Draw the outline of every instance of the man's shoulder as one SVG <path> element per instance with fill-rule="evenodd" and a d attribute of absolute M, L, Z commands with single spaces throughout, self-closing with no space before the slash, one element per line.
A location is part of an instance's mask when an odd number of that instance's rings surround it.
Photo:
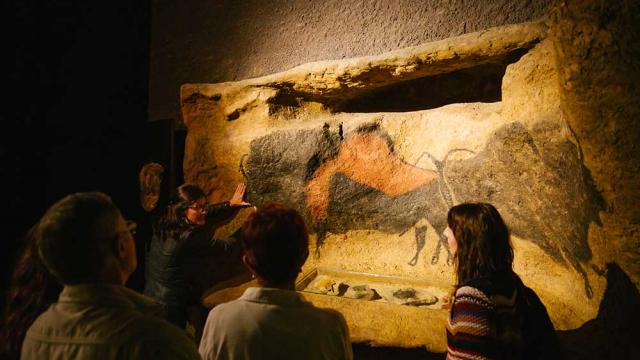
<path fill-rule="evenodd" d="M 228 314 L 235 312 L 244 313 L 246 312 L 246 307 L 251 305 L 242 299 L 235 299 L 230 301 L 222 303 L 216 304 L 209 312 L 209 316 L 215 315 Z"/>
<path fill-rule="evenodd" d="M 26 349 L 37 349 L 51 345 L 56 348 L 62 345 L 81 348 L 88 343 L 122 349 L 118 351 L 133 352 L 144 358 L 155 358 L 162 359 L 166 358 L 187 359 L 197 358 L 197 350 L 193 341 L 187 336 L 185 332 L 165 320 L 150 314 L 145 314 L 134 311 L 121 311 L 117 312 L 101 309 L 81 318 L 65 318 L 53 307 L 41 315 L 32 325 L 28 331 L 25 340 Z"/>
<path fill-rule="evenodd" d="M 217 305 L 209 312 L 209 317 L 217 321 L 224 320 L 233 322 L 239 317 L 252 317 L 256 319 L 269 316 L 273 311 L 281 311 L 267 306 L 266 308 L 264 303 L 254 303 L 245 299 L 241 298 Z M 308 319 L 315 323 L 319 322 L 326 323 L 346 323 L 343 315 L 334 309 L 317 307 L 310 303 L 304 302 L 292 307 L 286 307 L 288 312 L 292 311 L 298 314 L 300 320 Z"/>
<path fill-rule="evenodd" d="M 27 337 L 34 335 L 38 335 L 40 336 L 46 334 L 47 328 L 55 326 L 52 322 L 57 319 L 50 313 L 52 312 L 51 307 L 46 310 L 37 317 L 29 327 L 26 334 Z"/>
<path fill-rule="evenodd" d="M 139 333 L 146 338 L 161 337 L 186 337 L 183 331 L 158 316 L 151 314 L 147 314 L 137 311 L 109 308 L 94 308 L 86 312 L 84 317 L 72 316 L 66 316 L 64 309 L 60 310 L 56 308 L 56 303 L 39 316 L 30 327 L 30 331 L 35 332 L 47 331 L 47 329 L 56 329 L 63 328 L 69 330 L 89 328 L 94 332 L 98 331 L 101 334 L 107 337 L 109 333 L 116 332 L 114 333 L 130 332 Z"/>

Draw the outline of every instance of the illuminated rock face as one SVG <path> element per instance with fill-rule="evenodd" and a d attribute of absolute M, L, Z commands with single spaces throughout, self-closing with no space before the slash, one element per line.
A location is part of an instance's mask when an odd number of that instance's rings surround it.
<path fill-rule="evenodd" d="M 599 189 L 606 187 L 593 177 L 580 141 L 568 125 L 563 93 L 556 49 L 544 23 L 526 23 L 481 32 L 371 57 L 305 64 L 283 73 L 233 83 L 184 85 L 181 91 L 183 115 L 188 132 L 184 166 L 186 180 L 201 185 L 213 201 L 230 197 L 238 181 L 248 182 L 248 200 L 257 205 L 279 202 L 296 209 L 305 217 L 313 238 L 312 253 L 303 271 L 319 267 L 341 270 L 425 279 L 444 288 L 454 283 L 450 251 L 442 237 L 448 208 L 462 202 L 490 202 L 497 207 L 510 227 L 515 251 L 515 269 L 527 284 L 539 293 L 558 329 L 575 329 L 596 316 L 607 280 L 600 274 L 606 263 L 618 260 L 602 240 L 602 213 L 607 211 L 607 200 Z M 446 311 L 384 306 L 366 305 L 369 314 L 356 311 L 362 304 L 314 294 L 309 300 L 324 306 L 332 306 L 345 313 L 354 338 L 388 345 L 423 346 L 443 351 Z M 419 331 L 421 325 L 443 330 L 427 337 L 411 338 L 403 330 Z M 375 311 L 388 315 L 384 331 L 377 329 Z M 398 320 L 416 316 L 424 318 L 410 326 Z M 230 232 L 243 220 L 243 215 L 225 229 Z"/>

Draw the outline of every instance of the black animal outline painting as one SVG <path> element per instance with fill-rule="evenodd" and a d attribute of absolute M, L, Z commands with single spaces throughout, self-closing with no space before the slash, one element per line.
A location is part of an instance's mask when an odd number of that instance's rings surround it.
<path fill-rule="evenodd" d="M 426 241 L 426 228 L 415 226 L 419 219 L 425 218 L 440 236 L 446 225 L 446 211 L 457 201 L 486 201 L 494 203 L 500 210 L 516 235 L 537 244 L 557 262 L 570 265 L 584 278 L 586 295 L 591 297 L 592 293 L 586 272 L 582 264 L 589 264 L 591 253 L 587 240 L 588 224 L 599 221 L 597 214 L 603 203 L 579 157 L 579 149 L 569 141 L 556 142 L 556 148 L 542 153 L 536 146 L 530 133 L 522 124 L 515 122 L 504 126 L 493 134 L 482 151 L 474 153 L 467 149 L 452 149 L 441 161 L 426 152 L 436 168 L 429 181 L 407 192 L 390 195 L 360 183 L 339 171 L 331 173 L 326 204 L 327 217 L 317 217 L 308 202 L 308 187 L 324 164 L 338 158 L 342 146 L 355 136 L 370 135 L 383 140 L 392 156 L 394 143 L 377 121 L 364 125 L 344 136 L 342 126 L 333 131 L 327 123 L 320 129 L 278 131 L 253 140 L 243 168 L 249 187 L 249 195 L 253 203 L 283 202 L 305 214 L 312 230 L 317 233 L 319 250 L 327 233 L 337 234 L 356 229 L 375 229 L 389 233 L 402 234 L 413 228 L 415 232 L 416 253 L 409 263 L 415 266 Z M 566 236 L 549 228 L 546 222 L 554 222 L 544 217 L 553 212 L 540 206 L 550 203 L 555 193 L 535 192 L 540 188 L 520 190 L 537 179 L 526 173 L 529 169 L 558 172 L 554 191 L 572 192 L 558 213 L 566 210 L 568 202 L 579 202 L 584 210 L 573 214 L 567 223 Z M 431 257 L 432 264 L 437 263 L 443 247 L 447 253 L 447 263 L 451 264 L 451 255 L 445 240 L 440 238 Z M 465 159 L 450 160 L 447 156 L 456 151 L 465 151 L 475 156 Z M 522 180 L 516 179 L 510 183 L 511 172 L 525 172 Z M 562 183 L 563 178 L 576 180 L 577 186 Z M 403 166 L 413 167 L 418 171 L 425 171 L 399 159 Z M 531 194 L 532 199 L 520 198 L 518 193 Z M 512 154 L 519 154 L 523 159 L 511 159 Z M 503 166 L 492 173 L 495 164 Z M 570 223 L 575 219 L 579 219 L 575 227 Z M 500 195 L 507 192 L 511 198 Z M 510 170 L 511 162 L 516 168 Z"/>
<path fill-rule="evenodd" d="M 450 155 L 457 152 L 466 152 L 476 154 L 472 150 L 461 148 L 455 148 L 448 151 L 444 156 L 443 160 L 439 160 L 434 156 L 428 152 L 423 152 L 414 163 L 414 166 L 418 164 L 424 155 L 427 155 L 436 168 L 439 178 L 438 187 L 441 198 L 447 205 L 450 209 L 454 204 L 454 196 L 447 182 L 445 174 L 445 169 L 447 161 Z M 442 231 L 436 234 L 438 238 L 434 252 L 431 259 L 431 265 L 438 263 L 442 249 L 444 248 L 447 254 L 446 265 L 452 265 L 453 261 L 453 257 L 447 240 Z M 416 252 L 413 258 L 409 261 L 409 265 L 413 266 L 417 265 L 420 253 L 426 244 L 426 238 L 428 226 L 420 226 L 415 228 Z"/>

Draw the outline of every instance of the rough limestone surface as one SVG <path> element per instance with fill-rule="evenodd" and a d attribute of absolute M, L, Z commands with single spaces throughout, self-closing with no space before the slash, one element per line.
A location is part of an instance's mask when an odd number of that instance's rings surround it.
<path fill-rule="evenodd" d="M 238 181 L 248 182 L 248 200 L 257 205 L 280 202 L 298 210 L 305 217 L 312 236 L 311 255 L 303 269 L 303 274 L 319 268 L 426 279 L 445 290 L 454 285 L 450 251 L 440 235 L 446 226 L 446 212 L 452 205 L 466 201 L 484 201 L 494 203 L 510 227 L 515 251 L 515 270 L 542 298 L 557 329 L 576 329 L 597 316 L 606 286 L 605 264 L 624 260 L 624 254 L 608 250 L 601 237 L 608 230 L 602 214 L 608 211 L 604 180 L 594 176 L 581 141 L 570 124 L 562 81 L 563 58 L 543 22 L 534 22 L 492 29 L 371 57 L 306 64 L 282 73 L 238 82 L 215 84 L 186 84 L 181 89 L 183 115 L 188 132 L 184 160 L 185 180 L 202 185 L 212 201 L 230 197 Z M 353 339 L 382 345 L 423 346 L 435 351 L 444 350 L 446 309 L 425 309 L 309 294 L 308 299 L 319 306 L 336 308 L 345 314 Z M 506 70 L 501 78 L 500 102 L 452 102 L 443 106 L 414 111 L 374 112 L 344 112 L 341 104 L 391 86 L 465 70 L 472 73 L 500 63 Z M 247 215 L 244 211 L 236 220 L 219 231 L 218 237 L 233 232 Z M 625 247 L 638 238 L 631 235 L 620 240 Z"/>
<path fill-rule="evenodd" d="M 563 65 L 559 74 L 563 104 L 563 112 L 582 149 L 584 160 L 606 201 L 606 211 L 601 215 L 608 231 L 601 236 L 602 245 L 629 275 L 636 285 L 640 286 L 640 133 L 637 123 L 640 118 L 640 51 L 640 5 L 637 1 L 623 2 L 591 1 L 573 1 L 553 6 L 550 24 L 557 55 L 557 63 Z"/>
<path fill-rule="evenodd" d="M 321 60 L 354 58 L 381 53 L 479 31 L 492 27 L 525 22 L 544 16 L 550 0 L 485 0 L 479 1 L 457 0 L 369 0 L 363 1 L 319 0 L 200 0 L 178 1 L 152 0 L 149 84 L 149 119 L 180 119 L 179 88 L 181 84 L 194 82 L 216 83 L 257 77 L 280 72 L 302 64 Z"/>
<path fill-rule="evenodd" d="M 601 225 L 590 227 L 589 242 L 595 263 L 607 263 L 607 287 L 598 311 L 597 317 L 580 328 L 566 334 L 566 344 L 573 358 L 636 358 L 640 352 L 637 326 L 640 321 L 640 201 L 640 129 L 637 124 L 640 117 L 640 18 L 640 1 L 573 0 L 554 2 L 549 15 L 550 37 L 554 46 L 563 116 L 581 150 L 582 162 L 589 171 L 596 187 L 602 195 L 604 206 L 600 213 Z"/>

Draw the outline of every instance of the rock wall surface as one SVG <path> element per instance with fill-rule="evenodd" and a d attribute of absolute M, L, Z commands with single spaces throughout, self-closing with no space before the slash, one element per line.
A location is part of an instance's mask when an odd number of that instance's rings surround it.
<path fill-rule="evenodd" d="M 640 321 L 640 205 L 640 129 L 637 124 L 640 117 L 640 13 L 640 1 L 573 0 L 555 2 L 549 12 L 550 38 L 554 45 L 563 114 L 580 148 L 584 166 L 588 169 L 597 189 L 601 193 L 604 206 L 600 212 L 601 225 L 589 227 L 589 241 L 595 263 L 607 263 L 607 286 L 596 317 L 577 329 L 562 335 L 572 358 L 636 358 L 640 352 L 637 325 Z"/>
<path fill-rule="evenodd" d="M 179 86 L 184 83 L 213 83 L 245 79 L 280 72 L 304 63 L 334 59 L 343 59 L 376 54 L 478 31 L 495 26 L 519 23 L 539 18 L 544 15 L 550 0 L 493 0 L 475 1 L 453 0 L 378 0 L 356 1 L 326 0 L 245 0 L 223 1 L 197 0 L 181 1 L 153 0 L 152 4 L 151 55 L 150 73 L 149 118 L 153 120 L 169 118 L 180 119 L 179 104 Z"/>
<path fill-rule="evenodd" d="M 583 1 L 564 2 L 554 6 L 551 13 L 550 30 L 556 51 L 562 99 L 562 108 L 568 124 L 580 143 L 584 160 L 606 201 L 606 210 L 602 215 L 607 231 L 599 236 L 603 249 L 612 252 L 611 256 L 621 261 L 620 266 L 629 274 L 636 285 L 640 286 L 640 166 L 640 130 L 637 123 L 640 115 L 640 3 L 636 1 Z"/>
<path fill-rule="evenodd" d="M 312 254 L 304 270 L 320 267 L 349 271 L 420 278 L 447 287 L 453 283 L 452 255 L 440 235 L 446 226 L 446 211 L 450 206 L 465 201 L 486 201 L 495 204 L 512 230 L 516 272 L 541 296 L 558 330 L 582 329 L 602 312 L 603 296 L 611 291 L 606 270 L 615 262 L 638 285 L 637 183 L 638 165 L 637 148 L 638 132 L 633 123 L 638 114 L 637 85 L 629 79 L 637 75 L 638 65 L 626 57 L 637 52 L 633 30 L 616 37 L 606 31 L 621 31 L 634 20 L 616 13 L 614 30 L 586 31 L 593 23 L 608 24 L 593 14 L 612 5 L 601 4 L 594 10 L 579 2 L 555 4 L 552 20 L 501 27 L 369 57 L 306 64 L 281 73 L 237 82 L 183 85 L 181 92 L 183 116 L 188 130 L 184 167 L 186 180 L 200 184 L 214 201 L 229 197 L 238 181 L 248 181 L 248 200 L 257 205 L 279 201 L 302 212 L 313 234 Z M 500 73 L 501 88 L 496 102 L 445 101 L 445 105 L 407 111 L 345 111 L 346 103 L 370 104 L 388 101 L 387 94 L 404 90 L 419 99 L 421 89 L 486 72 L 487 66 Z M 393 336 L 403 324 L 390 317 L 385 330 L 372 331 L 354 308 L 356 303 L 323 300 L 319 294 L 312 301 L 337 307 L 346 314 L 353 337 L 387 345 L 424 346 L 442 351 L 444 333 L 400 341 Z M 600 40 L 616 42 L 616 51 L 609 55 L 607 43 L 599 47 Z M 578 42 L 595 49 L 585 52 L 573 49 Z M 222 231 L 231 232 L 242 220 L 243 215 Z M 431 319 L 444 319 L 440 313 L 424 317 Z M 397 320 L 407 316 L 399 306 Z"/>

